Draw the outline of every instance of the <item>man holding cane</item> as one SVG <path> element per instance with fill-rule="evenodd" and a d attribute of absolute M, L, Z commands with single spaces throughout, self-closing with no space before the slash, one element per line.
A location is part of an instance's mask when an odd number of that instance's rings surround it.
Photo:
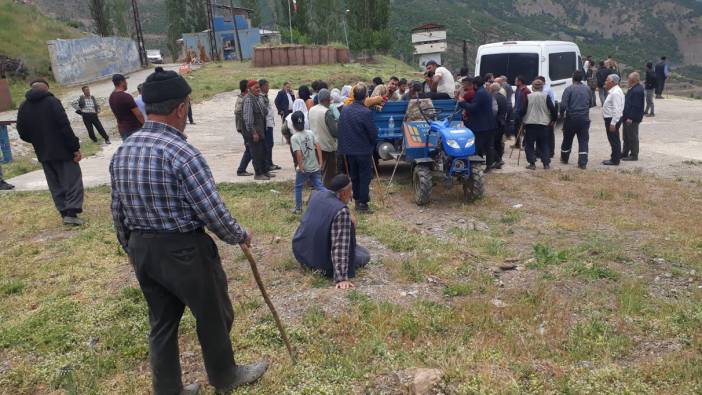
<path fill-rule="evenodd" d="M 154 394 L 196 394 L 200 388 L 195 384 L 183 387 L 179 360 L 178 329 L 185 306 L 191 310 L 197 322 L 197 331 L 209 380 L 218 392 L 227 392 L 241 385 L 254 382 L 265 373 L 268 364 L 264 362 L 248 365 L 235 364 L 229 333 L 233 322 L 233 311 L 227 289 L 227 281 L 215 243 L 205 231 L 205 226 L 226 243 L 251 245 L 251 234 L 238 224 L 223 203 L 204 157 L 197 149 L 186 141 L 185 130 L 191 90 L 186 81 L 174 71 L 159 71 L 149 76 L 144 85 L 143 97 L 149 118 L 142 128 L 125 141 L 113 156 L 110 166 L 112 186 L 112 214 L 119 242 L 128 254 L 148 305 L 151 330 L 148 342 Z"/>

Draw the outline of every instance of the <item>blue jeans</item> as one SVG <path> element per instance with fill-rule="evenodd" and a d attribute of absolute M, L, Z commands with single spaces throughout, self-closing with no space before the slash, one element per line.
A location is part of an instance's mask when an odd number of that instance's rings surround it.
<path fill-rule="evenodd" d="M 4 125 L 0 125 L 0 147 L 2 159 L 1 163 L 7 163 L 11 162 L 13 157 L 7 127 Z"/>
<path fill-rule="evenodd" d="M 302 190 L 306 182 L 310 181 L 315 190 L 320 191 L 325 191 L 326 189 L 323 185 L 321 179 L 321 174 L 319 170 L 314 172 L 297 172 L 296 177 L 294 189 L 295 197 L 295 209 L 302 209 Z"/>

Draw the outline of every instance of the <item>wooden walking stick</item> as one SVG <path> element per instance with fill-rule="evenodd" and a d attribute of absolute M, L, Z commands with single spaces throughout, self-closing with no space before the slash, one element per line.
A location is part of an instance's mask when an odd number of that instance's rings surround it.
<path fill-rule="evenodd" d="M 256 262 L 248 246 L 244 244 L 239 244 L 250 265 L 254 277 L 260 291 L 273 316 L 274 320 L 283 340 L 294 365 L 296 362 L 296 357 L 284 327 L 279 317 L 275 308 L 266 291 L 259 273 Z"/>
<path fill-rule="evenodd" d="M 382 191 L 383 188 L 381 183 L 380 182 L 380 178 L 378 170 L 374 159 L 372 155 L 371 158 L 376 177 L 376 181 L 378 188 L 379 196 L 381 204 L 385 207 L 385 198 L 381 191 Z"/>

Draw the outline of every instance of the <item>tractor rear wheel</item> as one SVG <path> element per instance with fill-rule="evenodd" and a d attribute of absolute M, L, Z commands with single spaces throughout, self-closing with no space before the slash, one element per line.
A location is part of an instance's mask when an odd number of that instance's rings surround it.
<path fill-rule="evenodd" d="M 481 168 L 480 164 L 476 163 L 471 165 L 471 174 L 468 178 L 463 180 L 464 201 L 469 202 L 473 202 L 483 197 L 484 193 L 483 171 Z"/>
<path fill-rule="evenodd" d="M 426 205 L 430 200 L 433 183 L 432 180 L 431 169 L 425 166 L 416 165 L 414 169 L 413 174 L 413 185 L 415 193 L 415 201 L 417 205 Z"/>

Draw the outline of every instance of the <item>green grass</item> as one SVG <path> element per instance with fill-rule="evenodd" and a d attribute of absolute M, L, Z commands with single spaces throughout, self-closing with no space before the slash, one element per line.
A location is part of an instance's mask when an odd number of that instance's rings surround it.
<path fill-rule="evenodd" d="M 37 161 L 36 156 L 33 151 L 32 153 L 27 155 L 17 155 L 13 156 L 13 161 L 7 164 L 2 164 L 3 176 L 6 180 L 20 175 L 42 169 L 41 164 Z M 81 143 L 81 151 L 83 158 L 86 158 L 94 155 L 101 150 L 101 145 L 98 143 L 94 143 L 85 137 Z M 30 151 L 32 147 L 28 145 Z"/>
<path fill-rule="evenodd" d="M 359 81 L 369 81 L 376 76 L 380 76 L 385 80 L 394 75 L 407 78 L 417 75 L 416 70 L 396 59 L 385 56 L 376 56 L 376 63 L 370 64 L 343 64 L 306 66 L 290 66 L 259 68 L 253 68 L 251 62 L 223 62 L 208 64 L 190 74 L 187 78 L 193 90 L 192 98 L 196 102 L 206 100 L 221 92 L 239 90 L 239 80 L 246 79 L 267 79 L 270 83 L 271 88 L 280 88 L 284 82 L 290 82 L 296 90 L 301 84 L 309 84 L 314 80 L 323 79 L 332 87 L 336 87 L 340 89 L 343 85 L 355 83 Z"/>
<path fill-rule="evenodd" d="M 358 274 L 357 289 L 346 292 L 333 289 L 333 282 L 299 268 L 290 253 L 289 241 L 300 219 L 288 214 L 292 199 L 291 183 L 218 185 L 224 200 L 239 221 L 253 230 L 260 270 L 298 352 L 299 364 L 291 366 L 271 317 L 238 247 L 218 243 L 236 316 L 231 335 L 237 360 L 245 364 L 263 357 L 271 362 L 270 372 L 256 385 L 238 390 L 235 394 L 315 394 L 384 393 L 375 383 L 381 375 L 415 367 L 435 367 L 443 370 L 442 392 L 448 394 L 479 393 L 698 393 L 702 386 L 702 291 L 680 285 L 700 260 L 700 230 L 693 214 L 701 192 L 666 180 L 651 180 L 647 174 L 612 174 L 613 196 L 621 196 L 634 185 L 648 192 L 622 206 L 598 208 L 605 211 L 595 222 L 590 203 L 595 200 L 598 174 L 577 174 L 577 182 L 566 183 L 554 200 L 538 208 L 521 209 L 518 221 L 502 221 L 509 205 L 489 195 L 477 206 L 444 206 L 444 215 L 470 215 L 490 224 L 490 232 L 444 229 L 441 235 L 417 230 L 411 215 L 411 186 L 399 186 L 386 208 L 378 207 L 374 215 L 359 217 L 358 233 L 385 245 L 383 257 Z M 108 187 L 87 190 L 85 212 L 88 225 L 75 229 L 63 228 L 47 192 L 0 194 L 0 250 L 0 358 L 11 362 L 0 369 L 0 382 L 13 393 L 140 393 L 149 388 L 147 307 L 126 258 L 116 243 L 110 215 Z M 194 318 L 187 312 L 180 327 L 180 350 L 188 380 L 206 383 Z M 502 190 L 507 202 L 526 194 L 524 187 L 546 192 L 545 183 L 560 182 L 558 173 L 525 184 L 517 175 L 494 175 L 491 186 Z M 510 255 L 534 260 L 530 268 L 500 273 L 501 287 L 490 269 Z M 682 292 L 671 298 L 669 285 L 652 282 L 661 269 L 675 273 L 670 282 Z M 652 254 L 665 252 L 667 262 L 677 262 L 675 267 L 660 269 L 650 264 Z M 620 230 L 614 225 L 624 218 L 639 222 L 634 231 Z M 561 221 L 577 219 L 566 232 Z M 560 201 L 570 209 L 565 219 Z M 667 194 L 653 191 L 665 186 Z M 505 302 L 498 308 L 493 299 Z M 665 215 L 672 209 L 680 215 Z"/>

